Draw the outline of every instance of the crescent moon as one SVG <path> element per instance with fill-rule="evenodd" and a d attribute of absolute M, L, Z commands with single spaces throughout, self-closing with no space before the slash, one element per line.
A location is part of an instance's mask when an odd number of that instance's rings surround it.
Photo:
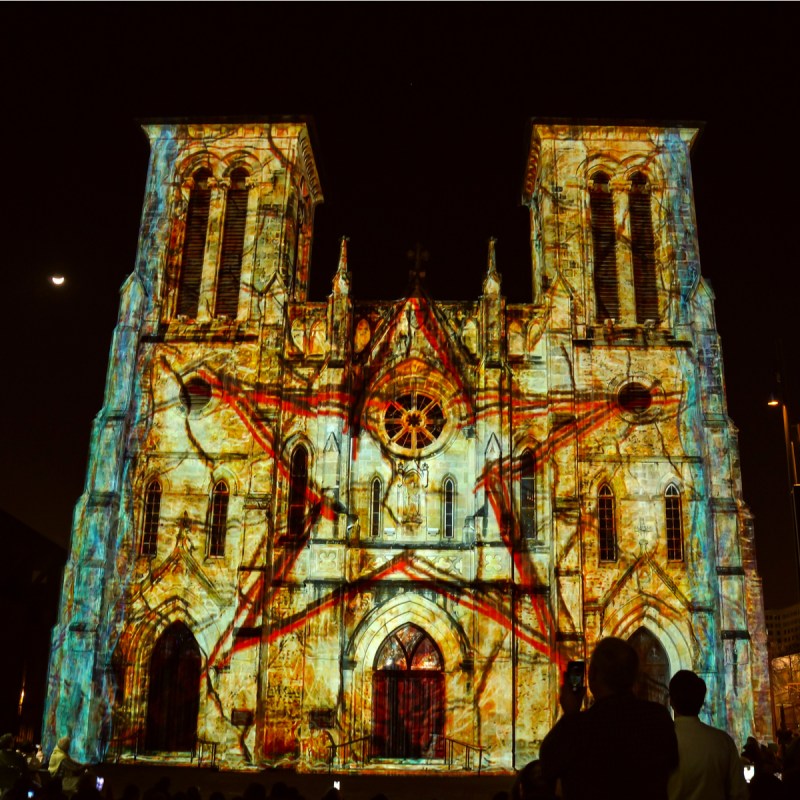
<path fill-rule="evenodd" d="M 53 275 L 50 279 L 53 285 L 60 286 L 64 284 L 65 280 L 64 276 L 58 275 Z"/>

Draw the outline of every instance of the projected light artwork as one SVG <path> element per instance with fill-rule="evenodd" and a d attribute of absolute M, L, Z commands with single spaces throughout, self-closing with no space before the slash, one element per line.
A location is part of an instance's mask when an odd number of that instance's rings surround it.
<path fill-rule="evenodd" d="M 700 276 L 689 163 L 694 128 L 534 125 L 524 197 L 531 214 L 533 296 L 529 304 L 506 303 L 492 240 L 485 276 L 474 303 L 431 299 L 417 269 L 401 300 L 368 302 L 353 299 L 345 238 L 327 302 L 307 300 L 313 214 L 323 197 L 304 123 L 255 123 L 248 125 L 147 125 L 152 150 L 137 264 L 124 285 L 103 407 L 95 423 L 85 492 L 77 505 L 59 623 L 54 631 L 45 743 L 69 731 L 78 758 L 143 757 L 177 763 L 210 751 L 224 768 L 286 764 L 302 769 L 513 769 L 536 757 L 541 741 L 555 720 L 560 676 L 568 659 L 588 659 L 599 637 L 629 638 L 642 655 L 640 692 L 663 702 L 668 678 L 678 669 L 695 669 L 709 684 L 709 718 L 737 738 L 770 735 L 765 635 L 751 520 L 742 496 L 735 429 L 727 417 L 721 358 L 710 289 Z"/>

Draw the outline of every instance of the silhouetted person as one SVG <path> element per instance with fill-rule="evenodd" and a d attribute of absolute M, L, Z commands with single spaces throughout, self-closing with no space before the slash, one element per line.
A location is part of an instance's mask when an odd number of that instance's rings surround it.
<path fill-rule="evenodd" d="M 580 710 L 586 689 L 574 690 L 565 683 L 561 685 L 560 702 L 564 714 L 544 739 L 540 752 L 543 774 L 547 781 L 561 780 L 564 800 L 667 800 L 667 780 L 678 761 L 677 743 L 670 714 L 663 705 L 635 698 L 632 690 L 638 674 L 638 655 L 626 641 L 615 638 L 607 638 L 598 642 L 590 661 L 588 673 L 589 686 L 595 702 L 585 711 Z"/>
<path fill-rule="evenodd" d="M 257 782 L 253 782 L 248 785 L 243 794 L 243 800 L 267 800 L 267 794 L 266 787 L 261 783 Z"/>
<path fill-rule="evenodd" d="M 14 737 L 11 733 L 0 736 L 0 794 L 18 785 L 27 787 L 30 782 L 28 766 L 25 757 L 14 749 Z"/>
<path fill-rule="evenodd" d="M 70 740 L 69 736 L 62 736 L 58 741 L 49 759 L 48 770 L 52 778 L 61 778 L 63 792 L 69 797 L 77 791 L 80 779 L 86 770 L 86 766 L 71 758 L 69 754 Z"/>
<path fill-rule="evenodd" d="M 790 735 L 784 745 L 782 768 L 782 778 L 783 784 L 790 796 L 796 797 L 800 797 L 800 737 Z"/>
<path fill-rule="evenodd" d="M 797 800 L 774 774 L 779 766 L 767 747 L 759 745 L 755 739 L 749 737 L 742 755 L 754 765 L 754 774 L 748 787 L 751 800 Z"/>
<path fill-rule="evenodd" d="M 141 794 L 140 787 L 136 784 L 127 784 L 122 793 L 120 800 L 140 800 Z M 200 800 L 199 797 L 194 800 Z"/>
<path fill-rule="evenodd" d="M 680 670 L 673 677 L 669 685 L 670 702 L 675 714 L 675 730 L 678 742 L 679 763 L 669 780 L 669 800 L 747 800 L 749 794 L 743 771 L 743 765 L 735 744 L 726 732 L 710 726 L 700 721 L 698 716 L 706 697 L 706 683 L 692 671 Z"/>
<path fill-rule="evenodd" d="M 518 773 L 511 792 L 511 800 L 555 800 L 554 786 L 545 779 L 542 773 L 542 768 L 540 760 L 534 760 L 525 765 Z"/>

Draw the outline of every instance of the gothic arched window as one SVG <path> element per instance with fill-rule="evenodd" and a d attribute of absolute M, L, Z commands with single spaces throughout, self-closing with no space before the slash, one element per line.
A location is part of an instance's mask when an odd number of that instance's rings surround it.
<path fill-rule="evenodd" d="M 308 454 L 306 448 L 302 445 L 298 445 L 294 450 L 291 457 L 288 511 L 288 535 L 299 537 L 304 534 L 305 520 L 306 498 L 308 487 Z"/>
<path fill-rule="evenodd" d="M 519 467 L 519 518 L 520 530 L 523 537 L 536 539 L 536 496 L 535 483 L 536 465 L 534 455 L 530 449 L 526 449 L 520 458 Z"/>
<path fill-rule="evenodd" d="M 655 250 L 652 223 L 650 189 L 646 176 L 638 172 L 632 176 L 629 203 L 631 235 L 631 246 L 635 294 L 637 323 L 642 324 L 649 320 L 658 321 L 658 298 L 656 278 Z"/>
<path fill-rule="evenodd" d="M 237 317 L 242 262 L 244 246 L 249 190 L 247 184 L 248 172 L 242 168 L 237 168 L 230 174 L 230 185 L 227 195 L 220 256 L 220 263 L 216 290 L 215 317 L 225 316 L 233 318 Z"/>
<path fill-rule="evenodd" d="M 224 556 L 227 527 L 227 516 L 229 500 L 229 490 L 227 484 L 223 481 L 218 481 L 214 487 L 212 495 L 210 527 L 209 538 L 208 555 L 213 557 Z"/>
<path fill-rule="evenodd" d="M 447 477 L 444 481 L 443 486 L 443 533 L 446 538 L 453 538 L 455 526 L 455 482 L 451 477 Z"/>
<path fill-rule="evenodd" d="M 157 552 L 157 544 L 162 488 L 159 480 L 152 480 L 147 486 L 145 494 L 144 512 L 141 545 L 141 556 L 154 556 Z"/>
<path fill-rule="evenodd" d="M 619 320 L 619 303 L 616 258 L 616 234 L 614 215 L 613 199 L 609 184 L 609 176 L 601 171 L 593 176 L 590 188 L 590 207 L 593 248 L 595 297 L 596 301 L 596 318 L 600 323 L 607 319 Z"/>
<path fill-rule="evenodd" d="M 384 640 L 374 661 L 372 696 L 372 738 L 374 755 L 394 759 L 444 758 L 446 714 L 444 660 L 438 646 L 425 631 L 412 623 L 404 625 Z"/>
<path fill-rule="evenodd" d="M 370 534 L 374 537 L 380 535 L 381 523 L 381 509 L 382 483 L 380 477 L 375 477 L 371 484 L 370 507 Z"/>
<path fill-rule="evenodd" d="M 667 559 L 673 561 L 683 561 L 682 509 L 681 496 L 677 486 L 670 484 L 665 491 L 665 520 L 667 551 Z"/>
<path fill-rule="evenodd" d="M 211 196 L 210 180 L 213 174 L 207 169 L 202 167 L 194 173 L 187 211 L 178 289 L 177 314 L 195 318 L 198 312 L 200 296 L 200 290 L 209 216 Z"/>
<path fill-rule="evenodd" d="M 600 561 L 617 561 L 617 551 L 615 509 L 614 494 L 608 485 L 603 485 L 600 489 L 598 495 L 598 522 L 599 556 Z"/>

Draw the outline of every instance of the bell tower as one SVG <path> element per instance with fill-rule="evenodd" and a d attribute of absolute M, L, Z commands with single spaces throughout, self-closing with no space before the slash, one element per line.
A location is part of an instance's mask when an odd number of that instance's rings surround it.
<path fill-rule="evenodd" d="M 45 729 L 46 750 L 67 730 L 72 734 L 74 755 L 85 762 L 101 760 L 109 740 L 112 703 L 130 694 L 130 677 L 125 678 L 125 648 L 119 646 L 120 623 L 130 585 L 144 580 L 158 558 L 214 579 L 200 554 L 224 560 L 233 554 L 226 519 L 245 510 L 227 499 L 234 484 L 251 490 L 251 507 L 257 509 L 269 492 L 269 482 L 232 476 L 215 466 L 232 450 L 242 459 L 239 443 L 199 446 L 186 423 L 175 425 L 174 412 L 201 423 L 205 405 L 218 400 L 232 374 L 246 377 L 251 386 L 275 373 L 289 303 L 307 301 L 314 209 L 323 199 L 305 121 L 189 124 L 155 123 L 144 125 L 151 151 L 136 267 L 123 286 L 118 323 L 113 336 L 103 407 L 94 421 L 86 483 L 74 515 L 70 558 L 65 569 L 60 619 L 53 632 Z M 206 518 L 192 509 L 186 476 L 179 476 L 172 463 L 156 466 L 148 447 L 207 464 L 199 483 L 214 500 L 213 534 L 206 534 Z M 247 558 L 246 523 L 237 529 L 238 556 Z M 221 602 L 238 587 L 222 585 L 214 596 Z M 255 512 L 262 527 L 265 515 Z"/>

